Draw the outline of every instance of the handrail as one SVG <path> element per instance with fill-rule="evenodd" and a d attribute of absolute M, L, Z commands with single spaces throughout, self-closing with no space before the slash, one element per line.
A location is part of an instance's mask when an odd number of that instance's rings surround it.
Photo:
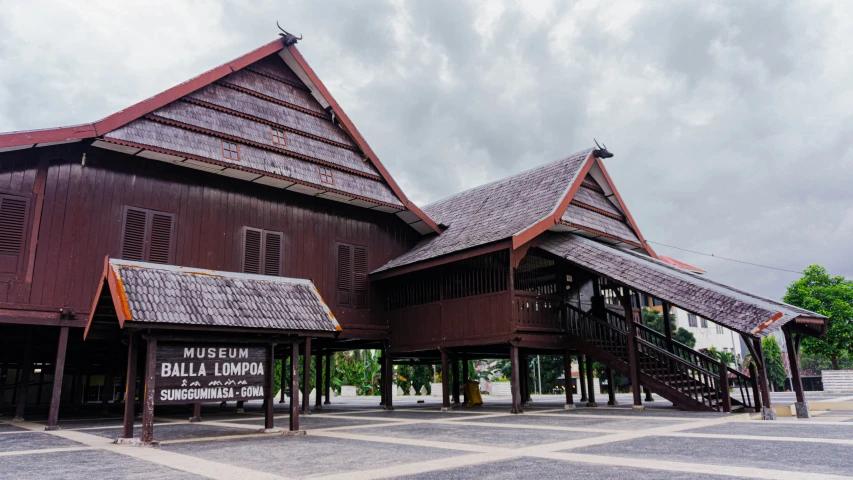
<path fill-rule="evenodd" d="M 602 320 L 597 318 L 582 310 L 569 304 L 564 305 L 578 314 L 593 322 L 612 330 L 613 330 L 623 335 L 627 335 L 627 331 L 622 330 Z"/>
<path fill-rule="evenodd" d="M 719 377 L 719 372 L 713 372 L 684 359 L 665 350 L 641 338 L 637 338 L 638 343 L 652 348 L 663 355 L 697 370 L 701 373 L 714 377 Z"/>

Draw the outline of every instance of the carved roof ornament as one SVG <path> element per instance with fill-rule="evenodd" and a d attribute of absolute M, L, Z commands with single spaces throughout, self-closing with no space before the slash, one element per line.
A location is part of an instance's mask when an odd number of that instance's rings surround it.
<path fill-rule="evenodd" d="M 283 38 L 285 46 L 293 45 L 303 38 L 301 34 L 298 38 L 294 35 L 288 32 L 281 27 L 277 20 L 277 25 L 279 29 L 283 32 L 278 34 Z"/>
<path fill-rule="evenodd" d="M 596 139 L 593 140 L 598 148 L 593 152 L 595 158 L 610 158 L 615 155 L 608 151 L 606 145 L 603 146 L 599 145 Z"/>

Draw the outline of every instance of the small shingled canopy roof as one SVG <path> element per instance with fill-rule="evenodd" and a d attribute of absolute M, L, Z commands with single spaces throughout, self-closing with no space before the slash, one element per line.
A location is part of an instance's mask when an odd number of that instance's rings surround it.
<path fill-rule="evenodd" d="M 108 258 L 100 288 L 95 297 L 84 336 L 88 336 L 93 323 L 113 322 L 117 319 L 120 327 L 133 326 L 157 328 L 172 327 L 198 328 L 207 326 L 225 330 L 291 333 L 311 332 L 312 336 L 333 335 L 342 328 L 310 280 L 218 271 Z"/>
<path fill-rule="evenodd" d="M 544 237 L 538 248 L 616 282 L 647 294 L 739 332 L 759 337 L 765 337 L 789 322 L 794 322 L 797 333 L 803 333 L 813 336 L 822 336 L 826 333 L 828 318 L 822 315 L 777 301 L 744 292 L 683 270 L 651 257 L 623 249 L 609 246 L 577 235 L 548 233 Z"/>

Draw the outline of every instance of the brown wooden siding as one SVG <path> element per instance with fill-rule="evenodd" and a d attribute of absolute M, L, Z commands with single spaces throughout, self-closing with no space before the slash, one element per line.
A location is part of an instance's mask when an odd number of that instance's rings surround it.
<path fill-rule="evenodd" d="M 84 316 L 91 304 L 96 282 L 102 273 L 104 256 L 119 257 L 124 207 L 131 206 L 175 214 L 174 263 L 178 265 L 241 272 L 243 256 L 243 227 L 252 227 L 283 233 L 282 276 L 312 279 L 347 333 L 347 326 L 384 327 L 387 323 L 383 311 L 339 308 L 335 303 L 335 242 L 343 242 L 368 246 L 368 269 L 373 270 L 412 247 L 418 235 L 395 216 L 255 184 L 83 146 L 70 147 L 52 147 L 0 154 L 0 191 L 32 193 L 37 171 L 37 155 L 52 156 L 47 171 L 39 238 L 30 289 L 21 281 L 7 285 L 9 296 L 0 289 L 0 308 L 41 307 L 55 311 L 67 307 Z M 385 303 L 370 298 L 371 306 Z M 84 150 L 87 156 L 85 166 L 81 162 Z M 370 297 L 377 295 L 371 287 Z"/>

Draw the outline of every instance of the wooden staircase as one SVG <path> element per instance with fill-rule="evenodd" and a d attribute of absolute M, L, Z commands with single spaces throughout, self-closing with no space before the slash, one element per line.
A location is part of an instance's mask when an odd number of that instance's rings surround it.
<path fill-rule="evenodd" d="M 684 410 L 726 412 L 741 409 L 759 410 L 756 375 L 748 376 L 729 367 L 722 362 L 692 349 L 636 322 L 626 322 L 624 317 L 610 311 L 605 312 L 606 319 L 600 319 L 570 305 L 565 305 L 566 330 L 571 340 L 580 352 L 602 363 L 624 376 L 631 378 L 632 365 L 636 365 L 640 384 Z M 632 363 L 629 353 L 629 329 L 633 338 L 636 360 Z"/>

